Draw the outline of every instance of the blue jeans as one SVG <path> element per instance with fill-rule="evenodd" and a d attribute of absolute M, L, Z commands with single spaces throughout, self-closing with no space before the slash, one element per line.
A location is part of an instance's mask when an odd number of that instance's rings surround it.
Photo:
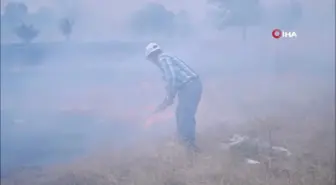
<path fill-rule="evenodd" d="M 178 95 L 178 103 L 176 111 L 176 116 L 177 128 L 178 134 L 180 141 L 189 146 L 195 146 L 195 142 L 196 122 L 195 116 L 201 98 L 202 92 L 202 84 L 199 78 L 197 78 L 188 83 L 179 90 Z"/>

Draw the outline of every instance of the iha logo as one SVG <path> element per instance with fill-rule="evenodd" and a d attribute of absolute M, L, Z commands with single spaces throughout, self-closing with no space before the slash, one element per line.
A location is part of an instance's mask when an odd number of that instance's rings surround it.
<path fill-rule="evenodd" d="M 297 36 L 296 32 L 291 32 L 285 31 L 278 29 L 274 29 L 272 32 L 272 34 L 273 38 L 278 39 L 283 38 L 281 37 L 286 38 L 297 38 Z"/>

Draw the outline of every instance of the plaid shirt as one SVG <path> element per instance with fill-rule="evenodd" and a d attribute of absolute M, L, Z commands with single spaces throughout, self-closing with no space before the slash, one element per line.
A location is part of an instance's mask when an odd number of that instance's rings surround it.
<path fill-rule="evenodd" d="M 180 59 L 176 57 L 165 54 L 167 53 L 162 53 L 159 57 L 159 67 L 163 73 L 163 79 L 167 82 L 167 86 L 166 88 L 168 97 L 174 98 L 178 90 L 185 84 L 198 77 L 198 75 L 188 66 Z"/>

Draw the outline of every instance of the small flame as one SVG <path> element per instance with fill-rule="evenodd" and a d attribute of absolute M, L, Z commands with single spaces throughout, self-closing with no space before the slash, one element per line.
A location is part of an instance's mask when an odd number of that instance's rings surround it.
<path fill-rule="evenodd" d="M 171 112 L 166 112 L 162 113 L 153 115 L 148 118 L 147 119 L 144 126 L 147 127 L 149 127 L 155 123 L 163 122 L 168 120 L 172 118 L 173 118 L 173 113 Z"/>

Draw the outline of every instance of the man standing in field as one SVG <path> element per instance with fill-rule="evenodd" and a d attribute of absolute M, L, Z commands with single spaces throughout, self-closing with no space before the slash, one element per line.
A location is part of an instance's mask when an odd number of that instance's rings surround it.
<path fill-rule="evenodd" d="M 157 113 L 165 110 L 166 108 L 174 103 L 174 99 L 177 94 L 178 98 L 178 103 L 176 111 L 176 116 L 177 128 L 179 139 L 182 143 L 188 147 L 188 149 L 197 150 L 195 143 L 195 130 L 196 124 L 195 115 L 197 111 L 197 108 L 201 98 L 202 90 L 202 84 L 200 80 L 198 75 L 187 65 L 183 61 L 176 57 L 167 54 L 163 52 L 159 45 L 155 43 L 149 43 L 146 48 L 146 58 L 157 66 L 161 70 L 163 74 L 163 79 L 167 82 L 166 91 L 166 96 L 164 100 L 153 113 Z"/>

